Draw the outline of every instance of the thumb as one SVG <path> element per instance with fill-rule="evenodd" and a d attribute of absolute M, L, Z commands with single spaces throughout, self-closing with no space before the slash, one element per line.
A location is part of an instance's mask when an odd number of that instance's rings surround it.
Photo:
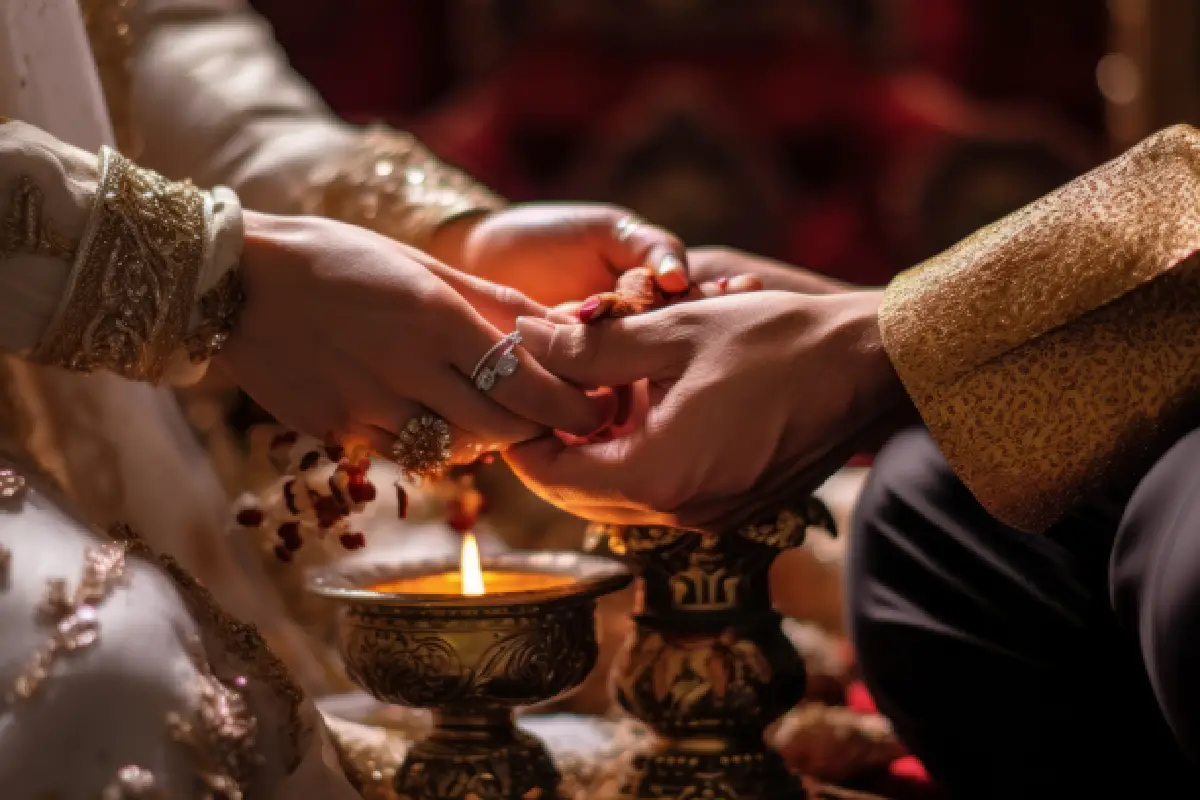
<path fill-rule="evenodd" d="M 675 294 L 686 291 L 690 285 L 687 250 L 679 239 L 668 231 L 626 215 L 613 225 L 611 219 L 606 219 L 592 231 L 603 256 L 613 270 L 622 273 L 641 266 L 650 269 L 659 288 L 665 292 Z"/>
<path fill-rule="evenodd" d="M 686 358 L 685 342 L 660 335 L 663 320 L 657 318 L 666 312 L 659 312 L 614 320 L 597 325 L 571 324 L 556 324 L 546 319 L 522 316 L 517 322 L 523 345 L 529 354 L 550 372 L 584 387 L 609 387 L 626 385 L 643 378 L 655 380 L 667 377 L 674 367 Z"/>

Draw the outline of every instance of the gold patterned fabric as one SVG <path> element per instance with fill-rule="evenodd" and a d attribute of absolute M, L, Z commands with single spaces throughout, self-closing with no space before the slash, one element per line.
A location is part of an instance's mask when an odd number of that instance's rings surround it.
<path fill-rule="evenodd" d="M 53 321 L 30 358 L 36 362 L 84 372 L 106 369 L 132 379 L 154 382 L 163 376 L 169 357 L 184 343 L 195 298 L 195 288 L 205 257 L 206 195 L 189 183 L 173 183 L 138 167 L 108 147 L 101 152 L 101 173 L 95 204 L 65 296 Z"/>
<path fill-rule="evenodd" d="M 445 223 L 467 214 L 499 209 L 504 205 L 503 200 L 469 176 L 437 159 L 427 148 L 409 134 L 387 129 L 367 130 L 337 163 L 331 176 L 317 179 L 318 188 L 308 203 L 307 212 L 347 222 L 371 229 L 402 242 L 419 247 L 427 245 L 434 232 Z"/>
<path fill-rule="evenodd" d="M 235 268 L 226 272 L 214 287 L 202 295 L 199 302 L 200 321 L 184 339 L 184 346 L 192 363 L 205 363 L 220 352 L 231 335 L 245 301 L 245 295 L 240 270 Z"/>
<path fill-rule="evenodd" d="M 896 279 L 887 290 L 879 316 L 884 345 L 912 399 L 952 467 L 985 507 L 1001 520 L 1023 530 L 1042 531 L 1088 495 L 1127 491 L 1159 454 L 1187 429 L 1200 393 L 1200 267 L 1192 257 L 1200 248 L 1200 130 L 1178 125 L 1154 135 L 1121 156 L 978 233 Z"/>
<path fill-rule="evenodd" d="M 134 125 L 132 97 L 132 69 L 136 43 L 134 18 L 139 0 L 79 0 L 79 4 L 104 94 L 119 151 L 132 158 L 137 158 L 142 148 L 141 136 Z"/>

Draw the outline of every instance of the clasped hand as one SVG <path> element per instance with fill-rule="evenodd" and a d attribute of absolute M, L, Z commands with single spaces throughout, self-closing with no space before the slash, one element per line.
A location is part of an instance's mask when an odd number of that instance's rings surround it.
<path fill-rule="evenodd" d="M 464 462 L 487 450 L 537 438 L 553 428 L 586 435 L 605 423 L 611 407 L 551 373 L 519 347 L 517 371 L 483 393 L 469 379 L 481 356 L 514 327 L 517 316 L 543 316 L 548 312 L 537 300 L 558 302 L 564 289 L 575 296 L 611 287 L 615 274 L 646 263 L 657 266 L 659 282 L 667 291 L 687 287 L 686 255 L 677 239 L 654 226 L 640 224 L 622 233 L 621 222 L 629 213 L 606 206 L 533 205 L 451 222 L 432 242 L 431 251 L 475 274 L 460 270 L 428 254 L 363 229 L 324 219 L 275 217 L 247 212 L 242 274 L 248 300 L 233 336 L 218 359 L 247 392 L 282 423 L 312 435 L 339 441 L 355 436 L 385 455 L 407 422 L 432 412 L 450 424 L 453 459 Z"/>
<path fill-rule="evenodd" d="M 326 220 L 248 214 L 243 276 L 248 300 L 236 330 L 220 359 L 244 389 L 284 424 L 338 442 L 355 436 L 386 456 L 407 422 L 432 412 L 449 423 L 451 460 L 469 462 L 485 450 L 503 450 L 514 471 L 543 498 L 582 517 L 610 522 L 721 528 L 745 521 L 813 488 L 875 434 L 888 429 L 909 407 L 880 342 L 876 314 L 879 292 L 855 291 L 818 277 L 730 251 L 695 251 L 689 256 L 703 284 L 702 299 L 590 327 L 573 323 L 543 306 L 612 287 L 616 273 L 646 264 L 656 268 L 660 288 L 673 294 L 692 285 L 687 254 L 673 236 L 648 224 L 622 228 L 623 211 L 603 206 L 529 206 L 454 223 L 431 248 L 439 258 L 365 230 Z M 523 337 L 516 370 L 482 392 L 470 379 L 482 356 L 515 327 Z M 585 390 L 632 385 L 638 414 L 613 433 L 613 395 Z M 728 278 L 748 273 L 768 291 L 727 295 Z"/>

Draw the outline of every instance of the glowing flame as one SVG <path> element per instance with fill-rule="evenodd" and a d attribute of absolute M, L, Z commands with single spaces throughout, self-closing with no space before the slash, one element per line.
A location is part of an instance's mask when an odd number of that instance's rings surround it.
<path fill-rule="evenodd" d="M 465 596 L 480 596 L 486 593 L 478 546 L 475 537 L 472 533 L 466 533 L 463 537 L 460 562 L 461 593 Z"/>

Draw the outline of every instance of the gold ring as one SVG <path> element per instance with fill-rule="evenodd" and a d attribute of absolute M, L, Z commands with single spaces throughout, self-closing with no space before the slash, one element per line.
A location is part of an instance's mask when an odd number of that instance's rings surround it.
<path fill-rule="evenodd" d="M 449 425 L 441 418 L 433 414 L 426 414 L 411 419 L 399 433 L 392 447 L 393 457 L 405 478 L 418 483 L 438 479 L 445 474 L 451 459 L 451 433 Z"/>

